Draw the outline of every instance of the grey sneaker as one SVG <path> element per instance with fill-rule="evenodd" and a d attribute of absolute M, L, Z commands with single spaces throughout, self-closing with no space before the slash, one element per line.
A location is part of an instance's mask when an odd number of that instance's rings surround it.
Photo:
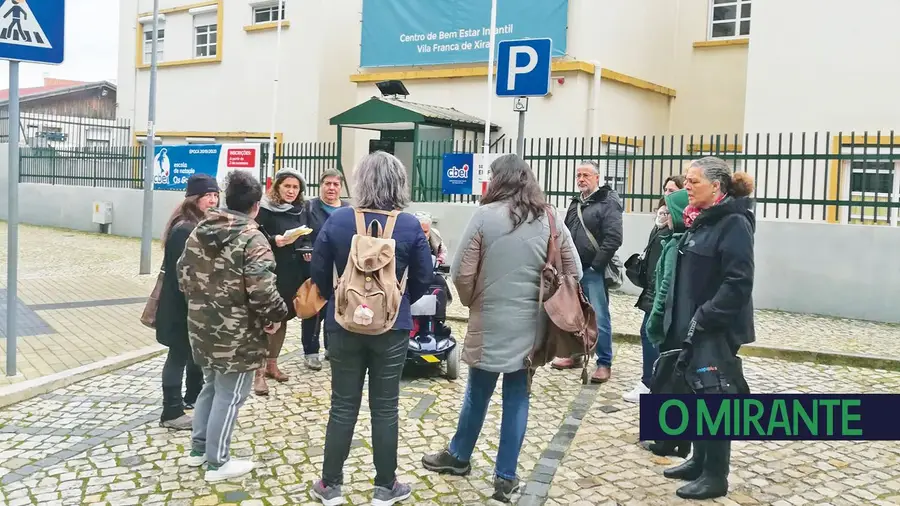
<path fill-rule="evenodd" d="M 329 352 L 326 348 L 323 355 L 324 356 L 324 360 L 328 361 L 330 359 Z"/>
<path fill-rule="evenodd" d="M 345 504 L 345 500 L 342 496 L 340 485 L 327 486 L 323 480 L 318 480 L 313 485 L 310 491 L 311 496 L 321 502 L 325 506 L 336 506 Z"/>
<path fill-rule="evenodd" d="M 449 450 L 445 449 L 438 453 L 426 455 L 422 459 L 422 465 L 427 470 L 441 474 L 448 474 L 458 476 L 464 476 L 469 474 L 471 470 L 471 463 L 461 461 L 452 455 Z"/>
<path fill-rule="evenodd" d="M 163 421 L 160 422 L 160 427 L 167 428 L 175 430 L 192 430 L 192 418 L 188 415 L 183 415 L 180 417 L 175 419 Z"/>
<path fill-rule="evenodd" d="M 307 355 L 305 358 L 306 366 L 310 369 L 316 371 L 320 371 L 323 367 L 321 362 L 319 359 L 318 355 Z"/>
<path fill-rule="evenodd" d="M 407 485 L 395 480 L 392 488 L 390 489 L 383 487 L 376 487 L 374 493 L 373 499 L 371 503 L 374 506 L 390 506 L 409 498 L 411 495 L 411 487 Z"/>
<path fill-rule="evenodd" d="M 495 476 L 494 481 L 494 493 L 492 497 L 494 499 L 501 502 L 507 503 L 511 502 L 511 498 L 519 489 L 519 480 L 517 479 L 511 480 Z"/>

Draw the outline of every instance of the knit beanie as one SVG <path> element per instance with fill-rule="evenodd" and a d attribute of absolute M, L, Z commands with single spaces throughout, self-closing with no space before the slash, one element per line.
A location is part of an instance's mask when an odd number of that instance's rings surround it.
<path fill-rule="evenodd" d="M 202 195 L 209 193 L 219 193 L 220 191 L 217 181 L 212 177 L 206 174 L 193 174 L 188 179 L 186 187 L 186 197 Z"/>
<path fill-rule="evenodd" d="M 277 171 L 272 185 L 276 185 L 285 178 L 290 177 L 296 178 L 300 183 L 300 192 L 305 193 L 307 185 L 305 177 L 298 171 L 292 168 L 286 167 Z"/>

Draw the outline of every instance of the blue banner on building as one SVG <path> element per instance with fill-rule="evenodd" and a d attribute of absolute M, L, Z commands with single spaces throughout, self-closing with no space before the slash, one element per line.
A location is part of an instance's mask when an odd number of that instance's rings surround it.
<path fill-rule="evenodd" d="M 182 145 L 163 145 L 155 147 L 154 170 L 154 189 L 162 190 L 185 191 L 188 178 L 195 174 L 205 174 L 216 178 L 221 188 L 224 188 L 224 180 L 226 175 L 233 170 L 249 170 L 255 177 L 259 178 L 260 158 L 260 144 L 236 144 Z"/>
<path fill-rule="evenodd" d="M 491 0 L 363 0 L 363 12 L 360 67 L 408 66 L 484 62 L 489 59 L 490 16 Z M 496 41 L 527 38 L 552 38 L 553 57 L 565 55 L 567 46 L 568 0 L 498 0 Z"/>

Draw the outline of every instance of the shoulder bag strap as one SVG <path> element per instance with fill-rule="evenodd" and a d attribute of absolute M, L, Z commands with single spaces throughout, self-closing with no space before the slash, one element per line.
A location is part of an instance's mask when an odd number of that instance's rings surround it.
<path fill-rule="evenodd" d="M 530 351 L 525 360 L 525 364 L 527 377 L 527 390 L 530 395 L 532 382 L 535 371 L 533 368 L 533 362 L 540 340 L 540 320 L 544 314 L 543 310 L 545 282 L 544 275 L 544 267 L 539 271 L 539 291 L 537 311 L 538 324 L 535 329 L 535 337 Z M 553 210 L 548 206 L 545 208 L 550 226 L 550 234 L 548 240 L 546 265 L 552 265 L 555 259 L 558 262 L 557 269 L 561 268 L 561 258 L 550 258 L 553 256 L 560 257 L 558 247 L 554 247 L 556 242 L 555 234 L 557 233 L 555 218 L 552 214 Z M 547 327 L 544 328 L 546 333 Z"/>
<path fill-rule="evenodd" d="M 586 226 L 583 217 L 582 207 L 579 201 L 576 206 L 577 215 L 581 225 L 585 232 L 595 252 L 599 252 L 600 247 L 596 239 L 590 230 Z"/>

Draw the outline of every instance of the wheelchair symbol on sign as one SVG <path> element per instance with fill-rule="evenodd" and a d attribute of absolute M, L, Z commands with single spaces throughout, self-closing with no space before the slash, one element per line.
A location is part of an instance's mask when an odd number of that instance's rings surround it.
<path fill-rule="evenodd" d="M 514 99 L 514 112 L 527 112 L 528 108 L 528 97 L 518 97 Z"/>

